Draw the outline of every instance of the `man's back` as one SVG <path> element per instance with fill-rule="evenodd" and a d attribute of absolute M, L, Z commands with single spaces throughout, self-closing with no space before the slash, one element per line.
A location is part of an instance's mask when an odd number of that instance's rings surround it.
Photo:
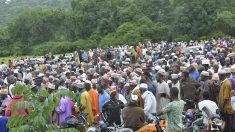
<path fill-rule="evenodd" d="M 135 106 L 129 106 L 124 108 L 122 113 L 124 122 L 125 122 L 125 126 L 126 128 L 130 128 L 134 130 L 136 130 L 144 126 L 145 120 L 145 115 L 143 109 L 139 107 Z"/>
<path fill-rule="evenodd" d="M 177 101 L 173 101 L 166 105 L 168 106 L 164 107 L 162 111 L 165 113 L 167 113 L 167 119 L 168 123 L 167 124 L 167 129 L 172 130 L 181 130 L 183 126 L 182 121 L 182 114 L 185 102 L 183 100 L 179 100 Z"/>
<path fill-rule="evenodd" d="M 115 122 L 115 124 L 120 125 L 121 123 L 120 114 L 121 116 L 121 108 L 125 107 L 124 106 L 124 105 L 120 100 L 116 100 L 114 101 L 110 99 L 109 101 L 105 103 L 102 109 L 102 111 L 106 113 L 108 116 L 108 122 L 111 123 L 111 124 Z"/>
<path fill-rule="evenodd" d="M 143 95 L 142 96 L 144 100 L 144 110 L 145 114 L 156 114 L 156 113 L 157 107 L 156 109 L 157 105 L 156 107 L 157 104 L 155 96 L 149 91 L 145 91 Z"/>
<path fill-rule="evenodd" d="M 180 91 L 181 99 L 185 100 L 186 99 L 194 100 L 196 97 L 196 93 L 197 87 L 198 87 L 201 85 L 192 79 L 188 79 L 187 81 L 182 81 L 181 84 Z"/>
<path fill-rule="evenodd" d="M 231 104 L 231 99 L 230 94 L 232 87 L 231 89 L 231 85 L 230 80 L 225 80 L 224 82 L 223 80 L 221 87 L 220 86 L 219 99 L 219 105 L 220 111 L 224 114 L 232 114 L 233 112 Z M 225 101 L 225 100 L 227 100 L 226 104 Z"/>

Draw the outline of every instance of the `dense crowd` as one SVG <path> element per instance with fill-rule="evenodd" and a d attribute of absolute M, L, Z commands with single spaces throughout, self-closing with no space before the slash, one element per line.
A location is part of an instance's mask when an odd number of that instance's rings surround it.
<path fill-rule="evenodd" d="M 188 109 L 195 109 L 195 104 L 203 114 L 203 123 L 207 126 L 209 115 L 220 115 L 226 123 L 224 131 L 229 132 L 235 131 L 235 69 L 234 39 L 213 39 L 209 41 L 172 42 L 170 43 L 163 41 L 159 43 L 153 43 L 149 42 L 132 46 L 127 45 L 102 49 L 99 48 L 87 50 L 80 50 L 73 53 L 68 56 L 62 55 L 56 57 L 52 55 L 46 55 L 41 58 L 27 58 L 19 60 L 9 60 L 8 64 L 0 63 L 0 82 L 1 88 L 0 92 L 1 98 L 1 113 L 5 120 L 14 115 L 26 115 L 27 113 L 22 109 L 12 112 L 12 106 L 17 102 L 23 100 L 23 95 L 18 95 L 14 93 L 14 86 L 21 84 L 29 86 L 32 90 L 36 92 L 40 89 L 46 89 L 51 93 L 61 89 L 65 89 L 73 91 L 77 95 L 78 101 L 76 102 L 67 97 L 61 98 L 57 107 L 52 114 L 49 123 L 53 123 L 62 125 L 66 118 L 76 113 L 77 107 L 82 106 L 84 109 L 84 113 L 88 114 L 87 119 L 90 125 L 99 120 L 103 120 L 109 124 L 115 124 L 119 125 L 124 123 L 124 127 L 134 130 L 138 130 L 145 125 L 147 120 L 160 116 L 166 117 L 167 123 L 166 131 L 171 132 L 175 132 L 182 131 L 183 127 L 182 120 L 182 112 Z"/>

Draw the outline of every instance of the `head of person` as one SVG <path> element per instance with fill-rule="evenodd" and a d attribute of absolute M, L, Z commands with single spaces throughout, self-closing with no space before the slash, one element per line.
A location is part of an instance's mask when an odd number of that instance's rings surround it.
<path fill-rule="evenodd" d="M 129 83 L 131 91 L 132 90 L 137 86 L 137 81 L 135 80 L 131 80 Z"/>
<path fill-rule="evenodd" d="M 122 78 L 119 78 L 118 82 L 118 86 L 119 88 L 123 88 L 125 84 L 125 79 L 121 77 Z"/>
<path fill-rule="evenodd" d="M 139 89 L 142 95 L 145 91 L 147 91 L 148 87 L 149 86 L 145 83 L 141 83 L 139 87 Z"/>
<path fill-rule="evenodd" d="M 9 75 L 7 78 L 7 82 L 10 84 L 14 84 L 16 82 L 16 78 L 12 75 Z"/>
<path fill-rule="evenodd" d="M 231 62 L 229 57 L 227 57 L 226 59 L 225 57 L 225 62 L 226 66 L 228 66 L 232 63 L 229 62 Z"/>
<path fill-rule="evenodd" d="M 210 75 L 209 76 L 209 72 L 205 71 L 202 71 L 201 74 L 201 81 L 205 81 L 208 80 Z"/>
<path fill-rule="evenodd" d="M 234 64 L 231 68 L 231 73 L 234 78 L 235 75 L 235 66 Z"/>
<path fill-rule="evenodd" d="M 100 86 L 102 85 L 97 84 L 96 87 L 96 88 L 98 92 L 98 93 L 103 94 L 104 93 L 104 89 Z"/>
<path fill-rule="evenodd" d="M 158 82 L 162 82 L 164 79 L 165 75 L 165 71 L 163 70 L 159 70 L 157 74 L 157 80 Z"/>
<path fill-rule="evenodd" d="M 116 88 L 115 87 L 111 87 L 109 91 L 111 101 L 112 100 L 116 100 L 117 98 L 116 99 L 117 95 Z"/>
<path fill-rule="evenodd" d="M 0 96 L 3 101 L 7 96 L 8 94 L 8 89 L 6 88 L 2 88 L 0 91 Z"/>
<path fill-rule="evenodd" d="M 183 71 L 181 76 L 181 80 L 184 81 L 188 79 L 189 79 L 189 72 L 187 71 Z"/>
<path fill-rule="evenodd" d="M 136 95 L 131 95 L 131 98 L 128 104 L 128 106 L 138 106 L 138 96 Z"/>
<path fill-rule="evenodd" d="M 91 81 L 89 80 L 85 80 L 84 85 L 85 88 L 88 92 L 91 88 Z"/>
<path fill-rule="evenodd" d="M 190 73 L 195 71 L 196 70 L 194 66 L 192 65 L 190 65 L 188 69 Z"/>
<path fill-rule="evenodd" d="M 176 84 L 177 83 L 179 79 L 179 75 L 177 74 L 171 74 L 171 80 L 173 84 Z"/>
<path fill-rule="evenodd" d="M 219 70 L 218 73 L 220 81 L 224 81 L 227 77 L 227 72 L 226 71 L 222 69 L 223 70 Z"/>
<path fill-rule="evenodd" d="M 78 85 L 78 91 L 81 92 L 84 88 L 84 82 L 79 82 Z"/>
<path fill-rule="evenodd" d="M 129 82 L 128 84 L 127 82 L 124 86 L 126 92 L 129 93 L 131 91 L 130 86 Z"/>
<path fill-rule="evenodd" d="M 77 92 L 78 88 L 78 83 L 72 83 L 69 88 L 69 90 L 74 92 L 75 94 Z"/>
<path fill-rule="evenodd" d="M 173 99 L 178 99 L 178 96 L 179 92 L 178 88 L 174 87 L 173 86 L 170 90 L 170 98 Z"/>
<path fill-rule="evenodd" d="M 56 85 L 54 85 L 50 83 L 49 85 L 48 83 L 47 89 L 48 87 L 48 92 L 50 93 L 54 93 L 52 92 L 56 91 L 55 86 Z"/>
<path fill-rule="evenodd" d="M 203 99 L 205 100 L 209 100 L 209 92 L 208 91 L 204 91 L 203 94 Z"/>
<path fill-rule="evenodd" d="M 218 73 L 219 67 L 219 65 L 218 64 L 214 64 L 213 67 L 214 73 Z"/>

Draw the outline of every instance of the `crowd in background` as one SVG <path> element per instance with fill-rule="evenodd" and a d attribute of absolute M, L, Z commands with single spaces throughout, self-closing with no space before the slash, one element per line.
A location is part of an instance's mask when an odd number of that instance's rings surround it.
<path fill-rule="evenodd" d="M 204 119 L 204 123 L 207 124 L 208 113 L 221 115 L 226 122 L 225 132 L 235 131 L 235 68 L 234 39 L 213 39 L 209 41 L 171 42 L 171 43 L 163 41 L 159 43 L 153 43 L 149 42 L 142 44 L 140 43 L 135 46 L 125 45 L 117 47 L 109 47 L 105 49 L 98 48 L 87 50 L 80 50 L 68 55 L 61 55 L 57 57 L 52 55 L 46 55 L 41 59 L 29 58 L 18 60 L 9 60 L 8 64 L 0 63 L 1 107 L 0 105 L 2 115 L 9 117 L 13 115 L 28 115 L 23 109 L 12 112 L 12 105 L 17 102 L 23 100 L 23 95 L 17 95 L 13 89 L 18 84 L 24 84 L 30 87 L 32 91 L 36 92 L 40 89 L 46 89 L 51 93 L 61 89 L 65 89 L 73 91 L 77 95 L 78 101 L 76 102 L 67 97 L 61 98 L 49 121 L 51 123 L 62 125 L 66 118 L 71 115 L 76 115 L 75 108 L 79 106 L 84 106 L 84 112 L 88 114 L 87 118 L 90 125 L 97 120 L 104 120 L 110 124 L 116 123 L 118 126 L 124 122 L 124 127 L 130 128 L 136 130 L 144 126 L 147 119 L 151 119 L 158 115 L 166 115 L 167 119 L 167 131 L 182 131 L 182 123 L 181 114 L 184 110 L 195 108 L 195 104 L 203 111 Z M 101 112 L 107 118 L 99 118 Z"/>

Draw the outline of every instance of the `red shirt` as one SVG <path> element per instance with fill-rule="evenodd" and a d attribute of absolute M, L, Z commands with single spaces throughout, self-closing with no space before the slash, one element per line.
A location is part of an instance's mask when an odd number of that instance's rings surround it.
<path fill-rule="evenodd" d="M 22 108 L 17 110 L 13 112 L 12 110 L 12 106 L 16 103 L 20 101 L 23 101 L 23 97 L 21 96 L 14 96 L 10 102 L 9 103 L 6 109 L 5 114 L 8 118 L 9 117 L 13 115 L 15 116 L 16 115 L 20 115 L 25 116 L 26 114 L 25 110 Z"/>

